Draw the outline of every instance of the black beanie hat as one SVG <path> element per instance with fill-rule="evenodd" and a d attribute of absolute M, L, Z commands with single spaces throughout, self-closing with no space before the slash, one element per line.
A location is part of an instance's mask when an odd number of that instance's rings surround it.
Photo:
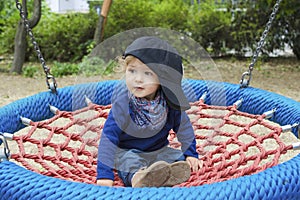
<path fill-rule="evenodd" d="M 132 42 L 125 50 L 124 57 L 131 55 L 137 58 L 147 65 L 151 70 L 155 72 L 159 79 L 162 90 L 165 95 L 167 101 L 170 106 L 175 109 L 180 110 L 186 110 L 190 108 L 189 103 L 182 89 L 181 83 L 183 74 L 182 60 L 175 48 L 174 48 L 165 41 L 153 36 L 144 36 L 146 37 L 141 37 Z"/>

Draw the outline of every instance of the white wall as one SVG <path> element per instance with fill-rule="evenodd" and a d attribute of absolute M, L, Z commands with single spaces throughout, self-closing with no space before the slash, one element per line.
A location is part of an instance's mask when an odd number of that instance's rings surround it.
<path fill-rule="evenodd" d="M 52 12 L 59 12 L 59 4 L 58 0 L 46 0 L 46 4 L 47 3 L 49 7 Z"/>
<path fill-rule="evenodd" d="M 52 12 L 62 13 L 71 12 L 88 12 L 89 10 L 89 6 L 86 0 L 46 0 L 47 3 Z"/>
<path fill-rule="evenodd" d="M 89 6 L 86 0 L 77 0 L 75 6 L 75 10 L 82 11 L 89 11 Z"/>

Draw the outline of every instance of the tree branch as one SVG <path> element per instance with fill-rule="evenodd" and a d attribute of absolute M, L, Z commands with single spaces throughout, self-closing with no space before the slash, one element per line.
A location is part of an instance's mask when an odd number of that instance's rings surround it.
<path fill-rule="evenodd" d="M 41 0 L 34 0 L 34 6 L 33 13 L 31 19 L 29 19 L 30 28 L 34 28 L 38 23 L 41 18 Z"/>

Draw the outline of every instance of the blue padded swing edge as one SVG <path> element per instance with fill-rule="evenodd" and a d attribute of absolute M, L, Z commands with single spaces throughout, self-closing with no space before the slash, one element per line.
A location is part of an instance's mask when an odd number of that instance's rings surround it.
<path fill-rule="evenodd" d="M 194 187 L 176 188 L 142 188 L 138 189 L 128 188 L 102 187 L 90 184 L 72 182 L 49 177 L 38 174 L 25 169 L 9 161 L 0 162 L 0 198 L 4 200 L 9 199 L 88 199 L 173 199 L 230 199 L 234 200 L 239 199 L 299 199 L 300 195 L 300 184 L 299 180 L 300 168 L 300 154 L 292 159 L 284 163 L 250 176 L 246 176 L 218 183 Z M 26 117 L 36 121 L 48 118 L 54 115 L 49 110 L 49 104 L 53 105 L 61 110 L 75 110 L 85 106 L 84 97 L 86 95 L 95 103 L 104 105 L 109 104 L 112 92 L 119 81 L 105 81 L 101 82 L 77 85 L 58 89 L 58 95 L 54 95 L 49 92 L 43 92 L 24 99 L 16 101 L 0 109 L 0 132 L 14 133 L 25 126 L 21 124 L 20 116 Z M 231 105 L 240 99 L 243 99 L 243 103 L 239 110 L 254 114 L 260 114 L 276 107 L 277 111 L 271 120 L 283 125 L 288 124 L 292 124 L 300 122 L 300 103 L 293 100 L 277 94 L 254 88 L 240 89 L 239 85 L 220 82 L 215 82 L 189 79 L 183 81 L 183 87 L 190 101 L 196 101 L 206 90 L 208 93 L 207 103 L 215 105 Z M 293 132 L 297 137 L 298 127 L 293 129 Z"/>

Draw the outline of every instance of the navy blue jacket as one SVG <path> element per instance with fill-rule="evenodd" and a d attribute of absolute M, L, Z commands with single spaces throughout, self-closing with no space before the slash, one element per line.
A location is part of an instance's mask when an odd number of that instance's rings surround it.
<path fill-rule="evenodd" d="M 183 111 L 173 109 L 168 107 L 167 121 L 161 130 L 155 131 L 148 127 L 141 129 L 133 122 L 131 117 L 134 112 L 129 108 L 128 91 L 120 91 L 114 99 L 110 113 L 104 125 L 99 145 L 97 167 L 97 179 L 114 179 L 113 169 L 114 167 L 114 157 L 115 153 L 118 148 L 125 149 L 137 149 L 146 152 L 155 151 L 164 147 L 169 144 L 168 138 L 169 132 L 172 128 L 177 135 L 178 141 L 182 144 L 181 149 L 186 157 L 190 156 L 198 158 L 198 155 L 196 151 L 196 143 L 193 129 L 187 114 Z"/>

